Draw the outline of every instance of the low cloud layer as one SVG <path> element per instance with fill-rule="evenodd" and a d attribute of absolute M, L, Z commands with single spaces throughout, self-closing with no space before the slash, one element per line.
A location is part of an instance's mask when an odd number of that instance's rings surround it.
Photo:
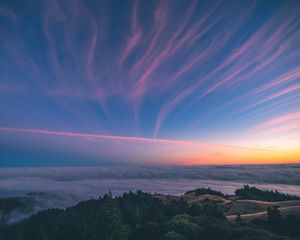
<path fill-rule="evenodd" d="M 241 187 L 245 184 L 252 184 L 258 187 L 277 190 L 286 193 L 299 195 L 300 191 L 300 165 L 271 165 L 266 166 L 260 165 L 246 166 L 212 166 L 190 167 L 109 167 L 87 168 L 12 168 L 0 169 L 0 197 L 23 196 L 30 192 L 42 192 L 45 194 L 34 196 L 34 204 L 31 208 L 24 210 L 16 210 L 6 217 L 9 224 L 23 219 L 40 210 L 55 207 L 61 208 L 73 205 L 80 201 L 98 197 L 109 191 L 116 195 L 120 195 L 124 192 L 132 190 L 133 191 L 140 189 L 146 192 L 157 192 L 165 194 L 169 194 L 180 195 L 186 191 L 200 187 L 210 187 L 214 189 L 219 190 L 226 194 L 233 194 L 236 189 Z"/>

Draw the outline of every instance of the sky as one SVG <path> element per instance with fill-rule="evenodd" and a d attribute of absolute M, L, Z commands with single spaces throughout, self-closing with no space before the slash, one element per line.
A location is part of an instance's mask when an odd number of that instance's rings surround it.
<path fill-rule="evenodd" d="M 170 165 L 235 164 L 300 163 L 300 2 L 285 0 L 236 1 L 126 0 L 103 1 L 97 0 L 28 0 L 24 1 L 10 0 L 0 0 L 0 166 L 70 166 L 152 164 Z"/>

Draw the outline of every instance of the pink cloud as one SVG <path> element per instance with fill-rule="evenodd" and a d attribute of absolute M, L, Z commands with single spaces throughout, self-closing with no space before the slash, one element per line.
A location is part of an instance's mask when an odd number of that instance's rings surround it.
<path fill-rule="evenodd" d="M 266 102 L 282 96 L 295 91 L 300 90 L 300 84 L 296 84 L 298 85 L 294 85 L 281 90 L 270 95 L 269 96 L 262 99 L 249 106 L 249 108 L 251 108 Z"/>
<path fill-rule="evenodd" d="M 285 132 L 292 130 L 299 129 L 300 127 L 300 122 L 299 120 L 295 122 L 292 122 L 282 125 L 279 126 L 273 127 L 265 131 L 264 133 L 269 134 L 273 134 Z"/>
<path fill-rule="evenodd" d="M 157 135 L 162 124 L 165 119 L 172 111 L 175 107 L 185 99 L 196 91 L 202 84 L 208 80 L 238 59 L 238 58 L 255 43 L 251 40 L 243 44 L 239 49 L 235 51 L 224 60 L 218 67 L 214 69 L 205 76 L 181 92 L 168 102 L 162 106 L 158 115 L 154 131 L 154 136 L 158 136 Z M 222 42 L 218 41 L 222 36 L 217 36 L 214 41 L 213 40 L 207 48 L 203 51 L 177 71 L 170 82 L 166 85 L 168 86 L 172 83 L 174 83 L 176 79 L 196 65 L 202 58 L 206 59 L 211 56 L 214 52 L 223 47 L 226 43 L 235 33 L 242 23 L 244 19 L 248 16 L 253 9 L 253 6 L 242 18 L 239 23 L 233 26 L 232 27 L 230 33 L 226 32 L 226 36 Z M 212 11 L 203 18 L 207 20 L 212 12 Z M 203 20 L 199 22 L 203 25 Z M 205 34 L 199 34 L 199 36 L 203 36 Z M 237 73 L 233 73 L 232 75 L 237 75 Z M 203 97 L 204 93 L 199 96 Z M 222 83 L 217 83 L 218 86 Z M 189 31 L 188 34 L 192 34 Z M 192 32 L 195 30 L 191 30 Z M 199 98 L 196 99 L 199 100 Z"/>
<path fill-rule="evenodd" d="M 299 112 L 295 112 L 279 116 L 268 120 L 263 122 L 260 124 L 254 127 L 251 131 L 252 132 L 265 135 L 265 134 L 270 135 L 274 135 L 272 134 L 287 132 L 291 130 L 295 130 L 299 128 L 300 128 L 300 112 L 298 111 Z M 295 132 L 296 131 L 292 132 L 295 133 Z"/>
<path fill-rule="evenodd" d="M 232 82 L 240 82 L 243 80 L 247 79 L 260 70 L 276 60 L 287 50 L 289 46 L 290 38 L 286 39 L 284 44 L 280 44 L 283 38 L 281 37 L 287 32 L 286 28 L 290 26 L 294 19 L 291 17 L 280 25 L 273 34 L 269 37 L 265 43 L 261 45 L 256 45 L 260 39 L 265 36 L 273 24 L 273 18 L 267 23 L 256 33 L 247 41 L 234 53 L 223 63 L 225 66 L 237 59 L 239 60 L 236 64 L 232 66 L 230 70 L 230 74 L 213 85 L 206 90 L 201 96 L 205 96 L 211 92 L 216 90 L 225 85 L 232 85 Z M 254 47 L 261 49 L 260 53 L 254 56 L 255 57 L 250 57 L 254 52 Z M 248 72 L 244 73 L 243 72 L 254 65 L 255 63 L 255 67 Z M 277 48 L 278 44 L 281 47 Z M 241 72 L 244 74 L 240 76 Z M 241 61 L 247 59 L 247 61 Z"/>
<path fill-rule="evenodd" d="M 287 122 L 293 120 L 297 119 L 300 123 L 300 112 L 296 112 L 292 113 L 277 117 L 269 120 L 259 125 L 258 128 L 264 128 L 273 126 L 279 124 Z"/>
<path fill-rule="evenodd" d="M 168 14 L 167 13 L 167 6 L 166 6 L 164 1 L 159 1 L 159 3 L 155 11 L 154 16 L 154 21 L 152 33 L 151 35 L 153 36 L 150 40 L 145 52 L 138 61 L 133 66 L 131 70 L 134 73 L 142 67 L 144 63 L 150 56 L 153 52 L 158 43 L 159 37 L 160 37 L 162 32 L 166 25 L 167 21 Z M 145 77 L 144 75 L 148 76 L 147 75 L 149 74 L 145 74 L 141 77 L 140 78 L 140 82 L 141 80 L 142 82 Z"/>
<path fill-rule="evenodd" d="M 139 43 L 142 36 L 142 31 L 139 26 L 138 23 L 138 15 L 139 1 L 137 0 L 134 1 L 132 17 L 131 22 L 131 33 L 129 38 L 127 41 L 125 49 L 124 49 L 120 58 L 120 64 L 121 64 L 126 60 L 128 56 L 131 52 L 138 44 Z"/>
<path fill-rule="evenodd" d="M 133 66 L 132 70 L 136 75 L 139 69 L 142 69 L 144 60 L 149 56 L 151 64 L 147 68 L 145 72 L 140 76 L 132 93 L 133 98 L 141 97 L 145 91 L 150 88 L 147 84 L 152 74 L 160 67 L 162 63 L 177 52 L 181 50 L 196 33 L 198 38 L 202 37 L 213 25 L 214 25 L 216 21 L 210 24 L 200 31 L 201 27 L 207 20 L 211 15 L 214 10 L 220 5 L 218 4 L 211 10 L 202 18 L 191 27 L 182 37 L 178 39 L 178 38 L 183 32 L 191 18 L 196 4 L 195 0 L 188 9 L 184 19 L 175 32 L 171 36 L 167 41 L 163 50 L 158 54 L 156 56 L 150 57 L 150 53 L 154 51 L 155 44 L 151 44 L 147 52 L 143 56 L 141 60 Z M 163 15 L 157 19 L 163 19 L 163 22 L 159 24 L 159 33 L 161 32 L 160 30 L 165 24 L 166 18 L 165 20 L 166 14 L 158 14 L 156 15 Z M 194 65 L 199 59 L 203 57 L 203 53 L 199 53 L 198 59 L 189 64 Z M 156 43 L 158 36 L 156 34 L 152 40 L 152 43 Z"/>
<path fill-rule="evenodd" d="M 300 67 L 299 67 L 295 69 L 294 69 L 286 74 L 285 74 L 277 79 L 270 82 L 260 87 L 253 89 L 255 90 L 251 92 L 252 94 L 255 93 L 260 93 L 273 87 L 275 87 L 282 84 L 288 83 L 292 81 L 296 80 L 300 78 Z"/>
<path fill-rule="evenodd" d="M 116 142 L 120 143 L 121 142 L 136 142 L 154 144 L 170 144 L 192 146 L 215 148 L 234 149 L 255 150 L 262 151 L 266 151 L 266 149 L 259 148 L 245 147 L 228 145 L 216 144 L 211 144 L 198 141 L 179 140 L 167 139 L 150 138 L 138 137 L 118 136 L 114 135 L 106 135 L 92 134 L 73 132 L 68 132 L 56 131 L 36 129 L 14 128 L 0 127 L 0 131 L 4 132 L 19 133 L 34 134 L 49 135 L 67 137 L 72 137 L 79 138 L 85 140 L 95 140 Z"/>

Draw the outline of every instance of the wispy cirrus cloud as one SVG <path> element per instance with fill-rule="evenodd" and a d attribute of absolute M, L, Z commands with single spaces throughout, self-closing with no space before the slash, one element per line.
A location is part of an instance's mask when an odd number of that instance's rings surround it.
<path fill-rule="evenodd" d="M 5 132 L 12 132 L 32 134 L 51 135 L 61 136 L 68 137 L 74 137 L 84 139 L 96 140 L 111 141 L 137 142 L 145 143 L 164 144 L 187 145 L 203 147 L 210 147 L 208 146 L 217 147 L 232 148 L 232 149 L 236 148 L 247 149 L 253 149 L 251 148 L 243 147 L 226 145 L 218 144 L 211 144 L 198 141 L 181 140 L 165 139 L 152 138 L 134 137 L 122 136 L 108 135 L 92 134 L 72 132 L 53 131 L 49 130 L 32 129 L 14 128 L 10 128 L 0 127 L 0 131 Z M 255 149 L 258 150 L 265 151 L 265 149 Z"/>
<path fill-rule="evenodd" d="M 273 118 L 261 123 L 254 128 L 253 131 L 262 134 L 266 134 L 270 135 L 271 134 L 275 134 L 287 132 L 293 130 L 300 129 L 300 112 L 293 112 L 291 113 L 290 113 Z"/>
<path fill-rule="evenodd" d="M 272 5 L 260 1 L 234 4 L 223 1 L 202 2 L 195 0 L 186 2 L 157 0 L 148 2 L 137 0 L 126 2 L 119 5 L 114 1 L 53 1 L 43 0 L 39 4 L 6 2 L 0 4 L 1 32 L 0 85 L 0 106 L 1 112 L 0 125 L 5 126 L 11 125 L 26 129 L 66 129 L 70 132 L 102 132 L 110 136 L 125 136 L 120 141 L 125 141 L 126 136 L 153 137 L 158 139 L 203 139 L 218 143 L 220 136 L 230 136 L 233 130 L 243 132 L 266 118 L 265 114 L 276 116 L 282 113 L 282 109 L 286 106 L 286 112 L 295 110 L 298 103 L 299 87 L 299 58 L 300 50 L 298 42 L 300 35 L 299 4 L 295 2 L 284 2 Z M 140 142 L 148 142 L 141 139 L 135 138 Z M 291 123 L 290 129 L 297 125 Z M 26 6 L 27 12 L 22 11 Z"/>
<path fill-rule="evenodd" d="M 293 120 L 299 120 L 300 122 L 300 112 L 296 112 L 292 113 L 277 117 L 269 120 L 263 123 L 258 126 L 259 129 L 262 128 L 268 127 L 283 123 Z"/>
<path fill-rule="evenodd" d="M 131 31 L 130 36 L 127 41 L 124 49 L 120 58 L 120 64 L 124 64 L 123 63 L 131 52 L 138 44 L 142 37 L 142 31 L 140 27 L 139 28 L 138 17 L 139 1 L 135 0 L 134 3 L 132 10 L 131 25 Z"/>

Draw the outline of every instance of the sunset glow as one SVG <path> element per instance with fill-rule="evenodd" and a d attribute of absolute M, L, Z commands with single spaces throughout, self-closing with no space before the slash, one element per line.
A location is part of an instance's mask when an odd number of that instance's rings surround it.
<path fill-rule="evenodd" d="M 147 1 L 54 1 L 17 1 L 0 1 L 0 166 L 22 166 L 128 164 L 192 165 L 300 163 L 300 1 L 176 1 L 163 0 Z"/>

